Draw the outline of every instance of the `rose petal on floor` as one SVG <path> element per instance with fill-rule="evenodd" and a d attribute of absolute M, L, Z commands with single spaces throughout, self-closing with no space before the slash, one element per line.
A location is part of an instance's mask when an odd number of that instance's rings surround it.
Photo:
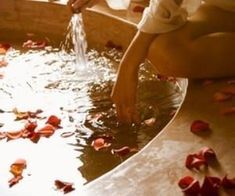
<path fill-rule="evenodd" d="M 200 192 L 200 188 L 199 181 L 194 179 L 194 178 L 190 176 L 186 176 L 182 178 L 181 178 L 178 183 L 178 186 L 181 188 L 182 192 L 186 194 L 187 195 L 197 196 Z"/>
<path fill-rule="evenodd" d="M 209 123 L 206 122 L 202 120 L 196 120 L 192 122 L 190 130 L 192 131 L 190 132 L 196 133 L 196 134 L 210 130 Z"/>
<path fill-rule="evenodd" d="M 227 175 L 222 179 L 222 187 L 225 189 L 235 189 L 235 178 L 228 178 Z"/>
<path fill-rule="evenodd" d="M 217 177 L 205 176 L 201 189 L 201 195 L 204 196 L 218 196 L 219 194 L 219 189 L 221 186 L 221 179 Z"/>
<path fill-rule="evenodd" d="M 191 170 L 192 169 L 200 170 L 201 167 L 207 167 L 208 165 L 208 164 L 204 158 L 204 157 L 197 154 L 189 154 L 186 158 L 185 165 L 187 168 Z"/>
<path fill-rule="evenodd" d="M 220 113 L 223 115 L 231 115 L 235 114 L 235 107 L 231 106 L 233 107 L 227 107 L 220 110 Z"/>
<path fill-rule="evenodd" d="M 202 150 L 201 148 L 197 154 L 199 154 L 197 155 L 204 158 L 207 162 L 212 160 L 215 159 L 216 159 L 216 155 L 215 151 L 211 148 L 207 147 L 203 147 Z"/>

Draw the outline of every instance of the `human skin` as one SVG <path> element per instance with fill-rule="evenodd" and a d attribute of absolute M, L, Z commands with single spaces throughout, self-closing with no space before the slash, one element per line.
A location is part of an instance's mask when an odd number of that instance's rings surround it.
<path fill-rule="evenodd" d="M 136 99 L 138 79 L 138 72 L 140 63 L 144 61 L 146 58 L 151 62 L 158 74 L 170 76 L 192 78 L 214 78 L 235 76 L 235 12 L 228 12 L 215 7 L 214 6 L 202 5 L 199 9 L 196 14 L 189 18 L 187 23 L 183 27 L 171 32 L 157 35 L 144 33 L 138 31 L 124 55 L 119 66 L 117 78 L 112 92 L 111 97 L 116 107 L 117 114 L 120 121 L 127 124 L 138 123 L 139 121 L 138 113 L 136 107 Z"/>

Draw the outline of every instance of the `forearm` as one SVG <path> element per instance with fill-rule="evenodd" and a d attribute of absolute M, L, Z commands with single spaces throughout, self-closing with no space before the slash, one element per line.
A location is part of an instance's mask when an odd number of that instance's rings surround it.
<path fill-rule="evenodd" d="M 149 47 L 153 40 L 156 36 L 155 34 L 149 34 L 138 31 L 133 39 L 131 43 L 127 49 L 120 63 L 119 69 L 118 71 L 118 75 L 122 74 L 122 72 L 128 73 L 129 74 L 127 75 L 132 74 L 136 75 L 138 72 L 140 63 L 143 62 L 146 57 L 148 50 Z"/>

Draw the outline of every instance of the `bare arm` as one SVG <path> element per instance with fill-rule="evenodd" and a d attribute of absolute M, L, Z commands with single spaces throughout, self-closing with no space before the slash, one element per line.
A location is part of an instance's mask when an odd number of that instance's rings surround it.
<path fill-rule="evenodd" d="M 132 41 L 125 53 L 120 63 L 116 82 L 113 88 L 111 96 L 114 103 L 116 107 L 117 114 L 120 121 L 121 122 L 130 124 L 139 122 L 139 117 L 138 113 L 136 109 L 136 98 L 138 79 L 138 72 L 140 63 L 143 62 L 146 57 L 148 50 L 149 46 L 157 35 L 145 33 L 138 31 Z"/>

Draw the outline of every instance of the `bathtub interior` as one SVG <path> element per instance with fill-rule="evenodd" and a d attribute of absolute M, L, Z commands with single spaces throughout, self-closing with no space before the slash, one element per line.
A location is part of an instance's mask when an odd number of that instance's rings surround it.
<path fill-rule="evenodd" d="M 9 176 L 9 167 L 15 158 L 26 157 L 28 164 L 28 168 L 23 179 L 24 183 L 20 183 L 11 189 L 8 188 L 7 182 L 0 188 L 4 196 L 20 193 L 25 196 L 30 195 L 33 189 L 38 195 L 59 194 L 53 190 L 53 184 L 55 179 L 74 182 L 76 188 L 81 187 L 86 183 L 94 179 L 122 162 L 127 158 L 116 157 L 112 162 L 113 155 L 108 152 L 98 153 L 89 147 L 83 150 L 87 152 L 79 152 L 77 144 L 82 145 L 78 138 L 75 143 L 74 137 L 66 138 L 61 138 L 61 132 L 50 138 L 50 142 L 44 140 L 36 145 L 20 140 L 7 143 L 0 141 L 1 149 L 6 149 L 7 155 L 1 165 L 3 176 Z M 1 41 L 10 39 L 19 48 L 23 41 L 28 38 L 28 34 L 36 34 L 38 39 L 47 37 L 53 47 L 57 48 L 64 39 L 71 16 L 71 14 L 63 3 L 58 2 L 11 0 L 5 0 L 0 6 L 0 20 L 1 28 L 0 35 Z M 117 16 L 105 15 L 104 10 L 100 10 L 98 6 L 83 13 L 89 48 L 96 47 L 99 51 L 108 41 L 112 41 L 117 45 L 121 45 L 125 51 L 136 30 L 133 22 L 127 22 Z M 184 97 L 187 86 L 186 80 L 179 79 L 173 82 L 159 81 L 152 86 L 152 81 L 142 82 L 142 89 L 151 87 L 152 95 L 159 96 L 159 102 L 156 106 L 163 105 L 161 106 L 172 104 L 172 111 L 178 108 Z M 115 133 L 115 138 L 120 140 L 123 146 L 127 143 L 134 146 L 138 143 L 140 149 L 147 143 L 140 140 L 148 141 L 156 135 L 169 121 L 172 117 L 166 120 L 163 124 L 159 124 L 157 131 L 150 132 L 151 127 L 147 129 L 145 133 L 137 134 L 135 128 L 123 127 L 121 133 Z M 41 101 L 46 96 L 39 96 L 36 100 Z M 52 99 L 47 104 L 50 109 L 49 105 L 56 101 Z M 108 32 L 104 31 L 104 27 L 110 27 Z M 54 94 L 54 97 L 58 96 L 62 96 L 63 93 Z M 149 97 L 148 93 L 141 98 Z M 173 107 L 175 101 L 178 107 Z M 168 95 L 167 100 L 163 95 Z M 172 97 L 172 89 L 175 94 Z M 62 131 L 67 132 L 68 128 Z M 118 65 L 114 61 L 113 65 Z M 15 66 L 15 70 L 20 69 Z M 22 65 L 21 69 L 26 68 Z M 75 171 L 79 168 L 80 172 Z M 115 12 L 121 14 L 122 12 Z M 79 159 L 74 157 L 80 157 Z"/>

